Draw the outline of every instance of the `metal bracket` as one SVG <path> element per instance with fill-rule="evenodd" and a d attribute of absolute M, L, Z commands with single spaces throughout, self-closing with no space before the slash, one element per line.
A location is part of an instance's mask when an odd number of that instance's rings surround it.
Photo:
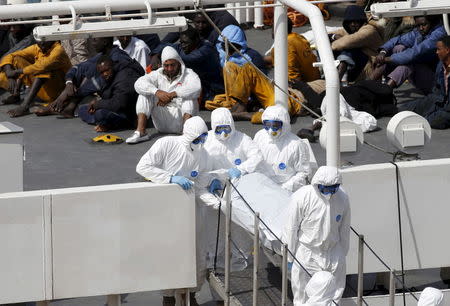
<path fill-rule="evenodd" d="M 151 5 L 149 0 L 145 0 L 145 4 L 147 9 L 148 19 L 148 25 L 151 25 L 152 21 L 152 10 Z"/>
<path fill-rule="evenodd" d="M 71 14 L 72 18 L 72 22 L 73 30 L 76 30 L 77 16 L 76 11 L 73 5 L 69 5 L 69 7 Z"/>
<path fill-rule="evenodd" d="M 319 68 L 317 67 L 323 67 L 323 63 L 321 62 L 315 62 L 313 63 L 313 67 Z M 340 62 L 340 60 L 335 60 L 334 62 L 336 67 L 339 66 Z"/>
<path fill-rule="evenodd" d="M 111 7 L 109 5 L 105 5 L 105 14 L 106 20 L 111 21 L 112 19 Z"/>

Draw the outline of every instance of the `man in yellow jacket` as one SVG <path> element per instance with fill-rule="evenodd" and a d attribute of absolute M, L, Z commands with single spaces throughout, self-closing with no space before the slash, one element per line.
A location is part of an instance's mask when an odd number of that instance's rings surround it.
<path fill-rule="evenodd" d="M 0 87 L 9 91 L 12 95 L 1 102 L 4 104 L 14 104 L 20 102 L 20 89 L 23 85 L 30 86 L 30 90 L 20 105 L 7 113 L 12 117 L 16 117 L 25 115 L 29 113 L 29 109 L 36 96 L 44 102 L 50 102 L 54 100 L 64 88 L 65 84 L 64 78 L 65 74 L 71 66 L 71 62 L 60 43 L 51 41 L 49 42 L 39 42 L 24 49 L 12 53 L 6 56 L 1 60 L 0 65 L 1 70 L 0 75 Z"/>

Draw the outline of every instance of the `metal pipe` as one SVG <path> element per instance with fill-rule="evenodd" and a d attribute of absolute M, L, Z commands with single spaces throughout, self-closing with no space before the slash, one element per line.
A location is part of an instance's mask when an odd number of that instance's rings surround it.
<path fill-rule="evenodd" d="M 246 2 L 246 22 L 249 23 L 254 23 L 254 9 L 250 7 L 253 6 L 249 3 L 251 2 Z"/>
<path fill-rule="evenodd" d="M 262 3 L 261 1 L 255 1 L 254 4 L 254 11 L 255 19 L 254 28 L 260 28 L 264 27 L 263 12 L 264 8 L 260 7 Z"/>
<path fill-rule="evenodd" d="M 191 306 L 190 292 L 189 288 L 186 289 L 185 300 L 185 305 L 187 306 Z"/>
<path fill-rule="evenodd" d="M 254 253 L 253 268 L 253 306 L 258 306 L 258 296 L 259 284 L 258 278 L 259 256 L 260 245 L 259 236 L 259 221 L 260 215 L 257 211 L 254 216 L 254 244 L 253 248 Z"/>
<path fill-rule="evenodd" d="M 363 275 L 364 255 L 364 235 L 359 235 L 359 239 L 358 258 L 358 278 L 357 299 L 357 306 L 362 306 L 363 302 L 363 291 L 364 287 L 363 283 L 364 273 Z"/>
<path fill-rule="evenodd" d="M 238 24 L 242 24 L 244 21 L 244 12 L 242 8 L 241 10 L 241 4 L 239 3 L 235 3 L 234 7 L 235 9 L 235 18 L 238 23 Z"/>
<path fill-rule="evenodd" d="M 107 305 L 110 306 L 120 306 L 121 304 L 121 299 L 119 294 L 115 294 L 113 295 L 108 295 L 107 298 Z"/>
<path fill-rule="evenodd" d="M 282 260 L 282 301 L 281 306 L 286 306 L 287 304 L 288 281 L 288 245 L 284 243 L 283 247 Z"/>
<path fill-rule="evenodd" d="M 226 213 L 225 241 L 225 293 L 226 295 L 224 303 L 225 306 L 230 306 L 230 274 L 231 252 L 231 209 L 232 211 L 231 202 L 231 187 L 230 182 L 227 182 L 225 191 Z"/>
<path fill-rule="evenodd" d="M 450 27 L 448 14 L 443 14 L 443 22 L 445 29 L 447 33 L 447 35 L 450 35 Z"/>
<path fill-rule="evenodd" d="M 287 51 L 288 47 L 287 40 L 287 9 L 283 6 L 277 6 L 274 10 L 274 44 L 275 48 L 274 53 L 274 81 L 280 87 L 275 87 L 275 103 L 281 105 L 287 109 L 288 109 L 288 97 L 286 93 L 288 92 L 288 66 Z"/>
<path fill-rule="evenodd" d="M 327 139 L 326 162 L 328 166 L 332 166 L 339 167 L 340 161 L 340 149 L 339 100 L 339 96 L 340 82 L 338 72 L 334 61 L 334 57 L 322 14 L 318 7 L 305 0 L 280 0 L 278 1 L 289 6 L 308 17 L 312 28 L 325 76 L 326 82 L 326 94 L 327 112 L 326 116 L 327 126 Z"/>
<path fill-rule="evenodd" d="M 395 278 L 394 274 L 395 272 L 394 270 L 390 270 L 390 274 L 389 291 L 389 306 L 394 306 L 395 302 L 395 282 Z"/>

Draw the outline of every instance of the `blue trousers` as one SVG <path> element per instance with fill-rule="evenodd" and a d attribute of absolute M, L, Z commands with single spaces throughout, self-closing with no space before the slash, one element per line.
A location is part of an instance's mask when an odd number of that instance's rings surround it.
<path fill-rule="evenodd" d="M 445 129 L 450 128 L 450 110 L 447 110 L 449 106 L 440 106 L 436 104 L 437 99 L 433 99 L 433 95 L 428 95 L 428 96 L 408 102 L 397 105 L 399 111 L 403 111 L 407 110 L 412 111 L 424 117 L 430 124 L 433 129 Z"/>
<path fill-rule="evenodd" d="M 118 129 L 127 127 L 131 126 L 131 122 L 130 122 L 125 114 L 121 113 L 116 113 L 106 109 L 98 109 L 92 114 L 88 112 L 89 104 L 84 104 L 79 107 L 78 114 L 81 119 L 85 122 L 92 125 L 99 125 L 107 127 L 110 129 Z"/>

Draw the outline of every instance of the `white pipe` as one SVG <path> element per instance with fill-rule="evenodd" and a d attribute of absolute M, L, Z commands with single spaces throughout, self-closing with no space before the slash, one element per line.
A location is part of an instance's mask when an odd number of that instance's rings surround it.
<path fill-rule="evenodd" d="M 89 1 L 80 0 L 76 1 L 45 3 L 38 3 L 4 6 L 0 12 L 0 19 L 7 19 L 13 16 L 16 18 L 26 18 L 39 17 L 70 14 L 69 5 L 73 6 L 78 14 L 85 14 L 96 13 L 105 11 L 105 6 L 109 6 L 112 12 L 118 11 L 141 10 L 145 10 L 146 8 L 144 0 L 92 0 Z M 226 0 L 150 0 L 151 8 L 171 8 L 183 6 L 192 6 L 201 2 L 201 5 L 212 5 L 223 4 Z M 249 0 L 232 0 L 237 3 L 246 2 Z"/>
<path fill-rule="evenodd" d="M 255 7 L 255 13 L 254 11 L 255 19 L 254 28 L 261 28 L 264 26 L 263 19 L 263 13 L 264 9 L 263 8 Z M 260 1 L 255 1 L 255 6 L 258 6 L 262 4 L 262 2 Z"/>
<path fill-rule="evenodd" d="M 244 14 L 246 12 L 242 9 L 240 9 L 241 4 L 239 3 L 235 3 L 235 5 L 234 5 L 236 9 L 235 12 L 235 19 L 237 20 L 238 24 L 240 24 L 244 23 Z"/>
<path fill-rule="evenodd" d="M 247 23 L 251 23 L 254 22 L 254 9 L 249 7 L 254 4 L 253 3 L 253 1 L 250 5 L 250 2 L 246 2 L 246 21 Z"/>
<path fill-rule="evenodd" d="M 448 14 L 443 14 L 443 22 L 445 29 L 447 33 L 447 35 L 450 35 L 450 30 L 449 19 Z"/>
<path fill-rule="evenodd" d="M 283 106 L 288 110 L 288 97 L 286 93 L 288 92 L 288 73 L 287 44 L 287 11 L 286 7 L 282 6 L 277 6 L 274 10 L 274 44 L 275 48 L 274 61 L 274 80 L 277 85 L 279 85 L 275 87 L 275 103 Z"/>
<path fill-rule="evenodd" d="M 324 72 L 326 81 L 326 94 L 327 112 L 326 117 L 327 125 L 327 148 L 326 157 L 327 165 L 332 166 L 339 167 L 340 161 L 340 153 L 339 100 L 339 96 L 340 82 L 338 72 L 334 61 L 334 57 L 326 29 L 323 17 L 318 7 L 304 0 L 278 0 L 291 7 L 309 18 Z"/>

